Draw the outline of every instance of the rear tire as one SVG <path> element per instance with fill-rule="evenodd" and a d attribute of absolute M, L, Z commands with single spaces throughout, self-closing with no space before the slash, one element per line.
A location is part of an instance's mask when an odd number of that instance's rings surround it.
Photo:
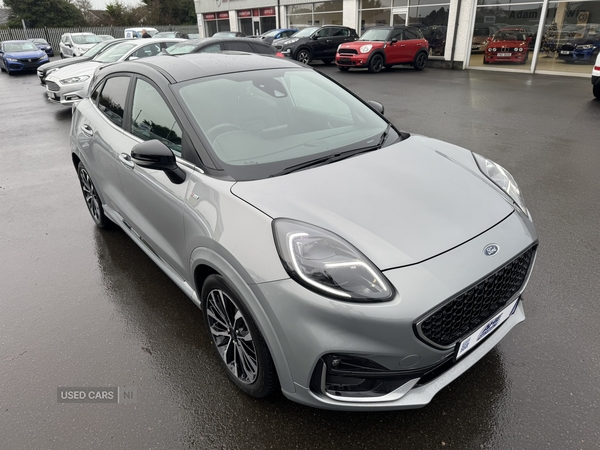
<path fill-rule="evenodd" d="M 77 168 L 77 172 L 81 188 L 89 212 L 97 226 L 101 228 L 107 227 L 111 222 L 104 213 L 101 200 L 88 172 L 84 165 L 80 162 Z"/>
<path fill-rule="evenodd" d="M 382 55 L 378 53 L 377 53 L 373 55 L 369 61 L 368 66 L 368 71 L 372 73 L 378 73 L 382 70 L 384 63 L 384 61 Z"/>
<path fill-rule="evenodd" d="M 413 64 L 414 69 L 419 71 L 424 69 L 426 65 L 428 57 L 426 51 L 422 51 L 416 54 Z"/>
<path fill-rule="evenodd" d="M 202 306 L 206 327 L 219 359 L 227 374 L 236 386 L 246 394 L 256 398 L 263 398 L 276 392 L 279 386 L 277 375 L 273 361 L 265 341 L 245 307 L 223 277 L 219 275 L 211 275 L 205 281 L 201 291 Z"/>
<path fill-rule="evenodd" d="M 593 87 L 593 94 L 596 98 L 600 99 L 600 83 L 597 82 Z"/>

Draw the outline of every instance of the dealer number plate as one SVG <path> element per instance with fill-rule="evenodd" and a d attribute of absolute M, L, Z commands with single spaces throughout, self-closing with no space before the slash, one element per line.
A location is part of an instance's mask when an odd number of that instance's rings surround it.
<path fill-rule="evenodd" d="M 571 53 L 570 51 L 562 50 L 561 49 L 560 54 L 567 55 Z"/>
<path fill-rule="evenodd" d="M 497 56 L 500 57 L 510 57 L 511 55 L 511 53 L 498 53 Z"/>
<path fill-rule="evenodd" d="M 476 346 L 486 338 L 490 333 L 496 329 L 514 313 L 518 305 L 519 299 L 518 298 L 497 314 L 466 338 L 457 344 L 457 351 L 455 359 L 458 359 Z"/>

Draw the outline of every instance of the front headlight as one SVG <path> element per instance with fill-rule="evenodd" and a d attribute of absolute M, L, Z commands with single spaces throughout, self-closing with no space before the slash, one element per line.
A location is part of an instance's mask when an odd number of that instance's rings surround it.
<path fill-rule="evenodd" d="M 90 77 L 89 75 L 85 75 L 83 76 L 73 77 L 60 80 L 60 83 L 63 84 L 71 84 L 85 81 L 89 79 Z"/>
<path fill-rule="evenodd" d="M 288 40 L 287 40 L 282 43 L 284 45 L 286 45 L 294 43 L 298 41 L 300 39 L 298 38 L 293 38 Z"/>
<path fill-rule="evenodd" d="M 7 57 L 6 59 L 7 61 L 16 62 L 19 60 L 15 58 L 13 58 Z"/>
<path fill-rule="evenodd" d="M 45 54 L 39 58 L 39 60 L 43 60 L 48 59 L 48 56 Z"/>
<path fill-rule="evenodd" d="M 283 265 L 289 276 L 307 288 L 320 294 L 339 300 L 362 302 L 376 302 L 390 300 L 394 294 L 393 288 L 378 269 L 354 247 L 342 238 L 326 230 L 309 224 L 288 219 L 278 219 L 273 222 L 273 229 L 276 246 Z"/>
<path fill-rule="evenodd" d="M 368 44 L 360 47 L 360 53 L 366 53 L 370 52 L 373 46 L 374 45 Z"/>
<path fill-rule="evenodd" d="M 476 163 L 483 174 L 504 191 L 525 214 L 530 217 L 529 212 L 526 207 L 521 192 L 516 182 L 510 173 L 500 165 L 475 153 L 473 153 Z"/>
<path fill-rule="evenodd" d="M 588 50 L 593 48 L 594 46 L 591 44 L 588 44 L 584 45 L 578 45 L 577 48 L 581 50 Z"/>

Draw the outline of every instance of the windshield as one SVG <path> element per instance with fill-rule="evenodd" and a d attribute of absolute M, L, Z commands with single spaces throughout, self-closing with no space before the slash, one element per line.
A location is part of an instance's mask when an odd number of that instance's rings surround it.
<path fill-rule="evenodd" d="M 276 29 L 264 33 L 259 36 L 266 37 L 273 37 L 279 33 L 280 31 Z"/>
<path fill-rule="evenodd" d="M 108 42 L 100 42 L 83 53 L 82 56 L 90 57 L 94 57 L 96 55 L 105 48 L 110 45 L 112 45 Z"/>
<path fill-rule="evenodd" d="M 78 45 L 93 44 L 97 43 L 102 41 L 95 35 L 73 35 L 72 38 L 73 42 Z"/>
<path fill-rule="evenodd" d="M 295 33 L 292 37 L 296 38 L 303 37 L 308 37 L 312 35 L 313 33 L 319 29 L 319 27 L 307 27 Z"/>
<path fill-rule="evenodd" d="M 118 61 L 128 53 L 132 49 L 137 45 L 133 43 L 124 43 L 122 44 L 118 44 L 97 56 L 94 60 L 101 63 L 109 63 Z"/>
<path fill-rule="evenodd" d="M 386 41 L 390 31 L 389 29 L 369 29 L 357 40 L 362 41 Z"/>
<path fill-rule="evenodd" d="M 241 72 L 192 80 L 183 84 L 178 92 L 193 121 L 206 137 L 216 157 L 231 176 L 238 180 L 256 179 L 276 175 L 294 166 L 352 150 L 371 149 L 377 146 L 389 124 L 371 109 L 347 91 L 315 71 L 295 68 Z M 399 138 L 395 132 L 390 134 L 396 137 L 386 140 L 390 143 Z"/>
<path fill-rule="evenodd" d="M 196 50 L 198 46 L 198 44 L 197 43 L 193 44 L 182 43 L 180 44 L 172 45 L 166 49 L 166 52 L 172 55 L 177 55 L 190 53 Z"/>
<path fill-rule="evenodd" d="M 493 42 L 506 41 L 526 41 L 526 36 L 522 31 L 512 30 L 499 30 L 493 38 Z"/>
<path fill-rule="evenodd" d="M 32 42 L 36 44 L 48 44 L 48 43 L 45 39 L 37 38 L 36 39 L 32 39 Z"/>
<path fill-rule="evenodd" d="M 27 42 L 20 42 L 4 43 L 4 51 L 8 53 L 22 52 L 33 51 L 39 51 L 36 45 L 29 41 Z"/>

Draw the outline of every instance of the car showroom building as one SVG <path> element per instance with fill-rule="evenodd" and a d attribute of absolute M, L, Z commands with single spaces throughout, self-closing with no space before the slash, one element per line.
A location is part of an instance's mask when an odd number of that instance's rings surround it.
<path fill-rule="evenodd" d="M 343 25 L 355 28 L 359 35 L 372 26 L 408 24 L 419 27 L 430 44 L 430 63 L 435 66 L 460 69 L 473 68 L 589 76 L 591 63 L 600 49 L 600 1 L 496 0 L 334 0 L 310 3 L 304 0 L 195 0 L 200 36 L 211 36 L 218 31 L 240 31 L 247 35 L 260 34 L 275 28 L 302 28 L 325 25 Z M 494 39 L 488 47 L 487 38 Z M 494 55 L 488 55 L 494 49 Z"/>

